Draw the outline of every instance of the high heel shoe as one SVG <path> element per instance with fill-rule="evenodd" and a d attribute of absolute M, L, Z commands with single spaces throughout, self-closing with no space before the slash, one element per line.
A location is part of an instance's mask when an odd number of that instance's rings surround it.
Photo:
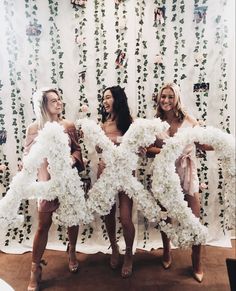
<path fill-rule="evenodd" d="M 172 263 L 172 259 L 170 251 L 164 251 L 163 255 L 162 260 L 161 262 L 164 269 L 168 269 L 170 268 Z"/>
<path fill-rule="evenodd" d="M 27 291 L 39 291 L 40 287 L 40 283 L 42 279 L 42 264 L 46 265 L 47 263 L 43 260 L 39 262 L 41 263 L 36 263 L 32 262 L 31 269 L 30 280 L 29 284 L 27 288 Z"/>
<path fill-rule="evenodd" d="M 204 273 L 202 271 L 198 272 L 194 270 L 201 270 L 201 265 L 199 257 L 193 252 L 191 256 L 192 261 L 192 265 L 193 271 L 192 270 L 193 277 L 197 282 L 201 283 L 203 280 Z"/>
<path fill-rule="evenodd" d="M 120 254 L 119 251 L 119 247 L 117 243 L 113 246 L 111 244 L 112 252 L 110 259 L 110 265 L 111 269 L 115 270 L 118 267 L 119 263 Z"/>
<path fill-rule="evenodd" d="M 197 282 L 201 283 L 203 281 L 203 277 L 204 273 L 203 272 L 201 273 L 197 273 L 193 271 L 193 277 Z"/>
<path fill-rule="evenodd" d="M 133 259 L 132 248 L 128 247 L 127 246 L 124 258 L 124 262 L 122 267 L 121 274 L 122 278 L 127 278 L 131 276 L 132 275 Z"/>
<path fill-rule="evenodd" d="M 172 259 L 168 260 L 170 261 L 166 261 L 162 260 L 162 265 L 164 269 L 169 269 L 171 267 Z"/>
<path fill-rule="evenodd" d="M 67 250 L 69 261 L 69 271 L 72 273 L 77 273 L 79 269 L 79 264 L 77 260 L 76 261 L 75 263 L 72 263 L 71 254 L 73 254 L 76 258 L 76 253 L 74 247 L 73 250 L 68 242 L 67 249 Z"/>

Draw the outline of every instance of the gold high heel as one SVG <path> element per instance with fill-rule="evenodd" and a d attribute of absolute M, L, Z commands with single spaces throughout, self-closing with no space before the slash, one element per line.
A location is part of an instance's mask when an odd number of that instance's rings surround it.
<path fill-rule="evenodd" d="M 129 278 L 132 274 L 132 268 L 133 264 L 132 259 L 133 255 L 132 252 L 132 248 L 128 247 L 127 246 L 124 258 L 124 262 L 122 267 L 121 274 L 122 278 Z"/>
<path fill-rule="evenodd" d="M 42 264 L 46 265 L 47 263 L 43 260 L 41 260 L 40 263 L 36 263 L 32 262 L 31 269 L 30 280 L 29 284 L 27 288 L 27 291 L 39 291 L 40 287 L 40 283 L 42 279 Z"/>
<path fill-rule="evenodd" d="M 113 246 L 111 246 L 112 248 L 112 253 L 110 259 L 110 267 L 114 270 L 118 267 L 119 263 L 119 258 L 120 254 L 119 251 L 119 247 L 117 243 Z"/>
<path fill-rule="evenodd" d="M 197 282 L 201 283 L 203 281 L 203 277 L 204 273 L 203 272 L 201 273 L 197 273 L 193 271 L 193 277 Z"/>
<path fill-rule="evenodd" d="M 73 251 L 71 248 L 69 242 L 67 246 L 67 251 L 69 259 L 69 271 L 72 273 L 77 273 L 79 269 L 79 264 L 77 260 L 75 261 L 77 262 L 72 264 L 71 261 L 71 256 L 70 258 L 71 253 L 75 252 L 75 248 Z"/>
<path fill-rule="evenodd" d="M 168 260 L 170 261 L 166 261 L 162 260 L 162 265 L 164 269 L 169 269 L 171 267 L 172 259 Z"/>
<path fill-rule="evenodd" d="M 168 269 L 170 268 L 172 263 L 172 259 L 170 251 L 166 252 L 164 252 L 161 263 L 162 263 L 162 265 L 164 269 Z M 165 260 L 167 256 L 168 260 Z M 169 255 L 166 255 L 167 254 Z"/>
<path fill-rule="evenodd" d="M 196 266 L 195 262 L 196 258 L 194 258 L 194 256 L 193 252 L 191 256 L 192 260 L 193 276 L 193 277 L 197 282 L 201 283 L 203 280 L 204 273 L 202 272 L 199 273 L 195 271 L 195 264 Z"/>

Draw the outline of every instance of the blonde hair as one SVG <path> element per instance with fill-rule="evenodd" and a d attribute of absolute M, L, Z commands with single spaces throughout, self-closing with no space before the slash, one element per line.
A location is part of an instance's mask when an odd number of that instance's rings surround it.
<path fill-rule="evenodd" d="M 33 95 L 33 106 L 36 117 L 36 119 L 38 123 L 39 128 L 43 128 L 46 122 L 51 120 L 50 119 L 47 109 L 48 100 L 47 95 L 48 93 L 53 92 L 59 97 L 60 97 L 60 95 L 57 89 L 52 88 L 48 87 L 43 87 L 35 92 Z M 59 118 L 61 117 L 59 113 Z"/>
<path fill-rule="evenodd" d="M 165 120 L 165 113 L 162 109 L 160 105 L 160 101 L 163 90 L 168 88 L 172 90 L 176 99 L 176 105 L 174 109 L 174 113 L 179 122 L 181 122 L 187 114 L 182 105 L 180 97 L 181 97 L 181 93 L 180 88 L 177 84 L 173 83 L 167 83 L 163 85 L 157 97 L 157 110 L 156 117 L 160 117 L 163 120 Z"/>

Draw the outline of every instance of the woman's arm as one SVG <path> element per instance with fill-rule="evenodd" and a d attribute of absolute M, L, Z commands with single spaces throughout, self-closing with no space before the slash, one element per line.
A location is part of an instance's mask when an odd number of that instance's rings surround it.
<path fill-rule="evenodd" d="M 197 142 L 195 144 L 197 148 L 203 151 L 214 151 L 214 149 L 211 145 L 205 144 L 201 144 Z"/>
<path fill-rule="evenodd" d="M 198 142 L 195 143 L 195 144 L 198 149 L 204 151 L 212 151 L 215 149 L 211 146 L 206 144 L 201 144 Z M 187 117 L 191 123 L 192 123 L 193 127 L 198 126 L 200 126 L 199 122 L 195 119 L 192 117 L 188 115 Z"/>
<path fill-rule="evenodd" d="M 161 148 L 154 146 L 156 145 L 153 145 L 149 146 L 146 150 L 146 156 L 149 158 L 154 158 L 157 153 L 158 155 L 161 151 Z"/>

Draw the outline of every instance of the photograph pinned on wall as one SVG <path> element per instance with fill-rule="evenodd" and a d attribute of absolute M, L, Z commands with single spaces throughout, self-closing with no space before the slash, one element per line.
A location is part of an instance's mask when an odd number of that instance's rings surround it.
<path fill-rule="evenodd" d="M 209 90 L 209 83 L 195 83 L 193 87 L 193 92 L 208 92 Z"/>
<path fill-rule="evenodd" d="M 1 145 L 5 143 L 6 143 L 7 137 L 7 131 L 5 130 L 0 130 L 0 145 Z"/>
<path fill-rule="evenodd" d="M 26 35 L 29 36 L 39 36 L 41 34 L 42 30 L 42 25 L 37 23 L 30 23 L 26 28 Z"/>
<path fill-rule="evenodd" d="M 87 2 L 87 0 L 71 0 L 71 4 L 73 4 L 73 6 L 78 6 L 84 8 Z"/>
<path fill-rule="evenodd" d="M 194 10 L 194 19 L 193 21 L 197 23 L 197 24 L 201 22 L 202 21 L 205 25 L 206 23 L 206 12 L 208 7 L 206 6 L 197 6 L 199 7 L 195 7 Z"/>
<path fill-rule="evenodd" d="M 154 23 L 157 24 L 162 24 L 164 23 L 165 15 L 165 10 L 166 10 L 165 6 L 161 7 L 156 7 L 154 10 Z"/>
<path fill-rule="evenodd" d="M 119 49 L 116 52 L 117 56 L 115 62 L 115 64 L 119 67 L 125 67 L 127 64 L 127 60 L 126 53 Z"/>

